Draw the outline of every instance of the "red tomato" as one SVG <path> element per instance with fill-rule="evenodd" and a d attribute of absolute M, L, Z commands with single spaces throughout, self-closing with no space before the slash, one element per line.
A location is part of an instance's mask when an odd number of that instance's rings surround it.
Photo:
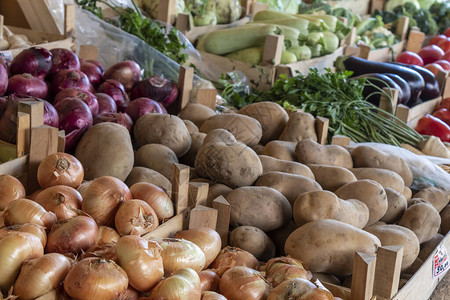
<path fill-rule="evenodd" d="M 450 98 L 446 98 L 445 100 L 444 98 L 436 108 L 435 110 L 439 110 L 444 108 L 450 110 Z"/>
<path fill-rule="evenodd" d="M 440 108 L 442 109 L 436 110 L 432 115 L 443 121 L 448 125 L 450 125 L 450 110 L 449 110 L 445 108 Z"/>
<path fill-rule="evenodd" d="M 423 59 L 424 65 L 426 65 L 434 62 L 440 60 L 445 53 L 441 48 L 435 45 L 425 46 L 422 50 L 419 51 L 418 55 Z"/>
<path fill-rule="evenodd" d="M 450 50 L 448 51 L 443 55 L 442 60 L 445 60 L 450 62 Z"/>
<path fill-rule="evenodd" d="M 442 34 L 441 35 L 435 36 L 431 39 L 428 45 L 436 45 L 442 40 L 446 40 L 447 38 L 448 37 Z"/>
<path fill-rule="evenodd" d="M 436 61 L 435 64 L 437 64 L 441 66 L 444 70 L 445 71 L 449 71 L 450 69 L 450 62 L 446 60 L 438 60 L 440 61 Z"/>
<path fill-rule="evenodd" d="M 432 64 L 428 64 L 423 67 L 429 70 L 436 76 L 439 71 L 444 71 L 444 70 L 440 65 L 435 63 L 430 63 Z"/>
<path fill-rule="evenodd" d="M 413 52 L 409 51 L 405 51 L 398 55 L 395 61 L 397 62 L 404 63 L 410 65 L 414 65 L 423 66 L 423 61 L 421 57 L 417 54 Z"/>
<path fill-rule="evenodd" d="M 450 37 L 450 28 L 447 28 L 444 33 L 445 36 Z"/>
<path fill-rule="evenodd" d="M 439 47 L 444 51 L 444 53 L 450 50 L 450 38 L 447 38 L 447 39 L 439 41 L 437 45 Z"/>

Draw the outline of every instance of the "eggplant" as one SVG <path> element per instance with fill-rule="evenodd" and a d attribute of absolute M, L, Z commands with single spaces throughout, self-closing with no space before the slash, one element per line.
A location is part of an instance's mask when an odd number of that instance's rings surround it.
<path fill-rule="evenodd" d="M 380 89 L 387 87 L 399 90 L 399 99 L 403 96 L 403 92 L 399 85 L 393 80 L 385 74 L 375 73 L 368 73 L 370 74 L 365 74 L 355 77 L 351 78 L 364 78 L 375 86 L 367 85 L 364 87 L 362 95 L 366 97 L 366 101 L 367 101 L 378 107 L 379 105 L 381 93 L 380 95 Z"/>
<path fill-rule="evenodd" d="M 400 93 L 399 92 L 398 103 L 401 104 L 408 105 L 409 101 L 411 97 L 411 91 L 410 87 L 407 82 L 398 75 L 390 73 L 387 73 L 383 75 L 385 75 L 392 79 L 400 88 L 400 91 L 402 91 L 402 97 L 400 97 Z"/>
<path fill-rule="evenodd" d="M 425 86 L 425 82 L 422 76 L 418 72 L 404 66 L 390 63 L 369 61 L 364 59 L 352 56 L 340 56 L 335 62 L 336 71 L 341 71 L 346 70 L 353 71 L 353 76 L 357 76 L 369 73 L 390 73 L 398 75 L 406 81 L 410 87 L 411 94 L 410 101 L 412 102 L 416 102 Z"/>

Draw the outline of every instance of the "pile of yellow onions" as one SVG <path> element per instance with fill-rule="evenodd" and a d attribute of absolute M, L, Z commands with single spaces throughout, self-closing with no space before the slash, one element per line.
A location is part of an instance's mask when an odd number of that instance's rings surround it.
<path fill-rule="evenodd" d="M 237 266 L 228 269 L 222 276 L 219 283 L 219 287 L 221 294 L 225 296 L 229 300 L 238 300 L 245 299 L 249 300 L 264 299 L 268 297 L 270 285 L 261 273 L 253 269 L 242 266 Z"/>
<path fill-rule="evenodd" d="M 36 197 L 34 201 L 40 204 L 46 210 L 54 213 L 58 219 L 66 219 L 74 217 L 79 215 L 79 211 L 81 207 L 82 198 L 80 193 L 75 189 L 71 187 L 67 186 L 60 185 L 56 185 L 45 189 L 40 192 Z"/>
<path fill-rule="evenodd" d="M 212 263 L 219 253 L 221 249 L 221 243 L 222 243 L 220 235 L 214 230 L 210 228 L 204 227 L 200 227 L 182 231 L 175 234 L 175 238 L 188 240 L 192 242 L 196 245 L 202 250 L 205 255 L 205 267 L 208 267 Z"/>
<path fill-rule="evenodd" d="M 4 210 L 7 205 L 12 201 L 18 199 L 26 197 L 26 192 L 24 187 L 20 181 L 14 177 L 9 175 L 0 175 L 0 211 Z"/>
<path fill-rule="evenodd" d="M 275 287 L 287 280 L 295 278 L 301 278 L 309 280 L 313 277 L 310 271 L 305 270 L 301 262 L 295 258 L 289 257 L 277 257 L 269 260 L 265 267 L 266 277 L 273 287 Z"/>
<path fill-rule="evenodd" d="M 64 153 L 55 153 L 50 155 L 41 161 L 38 168 L 37 177 L 40 186 L 45 189 L 46 188 L 57 185 L 63 185 L 76 188 L 81 184 L 84 176 L 84 170 L 80 161 L 72 155 Z"/>
<path fill-rule="evenodd" d="M 158 218 L 155 212 L 150 205 L 145 202 L 141 200 L 131 199 L 133 200 L 126 201 L 121 204 L 115 216 L 115 226 L 118 232 L 121 236 L 128 235 L 143 235 L 155 229 L 159 224 Z"/>
<path fill-rule="evenodd" d="M 250 253 L 246 251 L 239 248 L 227 246 L 227 247 L 223 248 L 218 255 L 211 265 L 211 269 L 212 268 L 216 269 L 219 276 L 221 276 L 230 268 L 236 266 L 244 266 L 253 269 L 258 270 L 259 264 L 258 260 Z"/>
<path fill-rule="evenodd" d="M 130 187 L 130 190 L 132 194 L 134 199 L 139 199 L 144 201 L 150 205 L 154 210 L 160 221 L 173 217 L 174 213 L 174 207 L 172 201 L 165 191 L 159 187 L 153 184 L 145 182 L 141 182 L 135 184 Z"/>
<path fill-rule="evenodd" d="M 25 199 L 18 199 L 12 201 L 8 204 L 3 212 L 4 224 L 7 226 L 19 224 L 31 223 L 40 225 L 49 228 L 51 228 L 56 221 L 56 216 L 53 212 L 48 212 L 39 204 L 31 200 Z"/>

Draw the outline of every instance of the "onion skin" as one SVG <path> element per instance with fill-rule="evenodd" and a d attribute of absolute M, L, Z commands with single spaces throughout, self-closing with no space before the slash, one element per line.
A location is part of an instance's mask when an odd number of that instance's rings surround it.
<path fill-rule="evenodd" d="M 54 127 L 59 128 L 59 118 L 58 113 L 52 104 L 45 100 L 38 100 L 44 102 L 44 124 L 50 126 Z"/>
<path fill-rule="evenodd" d="M 219 287 L 220 293 L 224 295 L 229 300 L 235 300 L 246 299 L 250 300 L 257 299 L 266 299 L 269 293 L 270 284 L 265 279 L 260 272 L 244 266 L 236 266 L 229 269 L 224 273 L 219 282 Z"/>
<path fill-rule="evenodd" d="M 52 59 L 52 65 L 49 72 L 49 76 L 55 74 L 62 70 L 80 70 L 80 63 L 77 55 L 70 50 L 63 48 L 55 48 L 50 50 L 53 56 Z"/>
<path fill-rule="evenodd" d="M 57 253 L 49 253 L 35 259 L 25 261 L 21 269 L 21 271 L 14 285 L 14 294 L 25 300 L 38 298 L 56 288 L 65 277 L 69 271 L 71 266 L 70 260 L 66 257 Z"/>
<path fill-rule="evenodd" d="M 7 94 L 27 95 L 27 96 L 40 98 L 44 99 L 47 98 L 48 93 L 48 89 L 47 85 L 44 80 L 40 79 L 41 78 L 33 77 L 31 74 L 26 73 L 22 74 L 16 74 L 9 78 L 8 85 Z"/>
<path fill-rule="evenodd" d="M 92 218 L 85 216 L 78 216 L 71 219 L 63 220 L 59 220 L 52 228 L 48 235 L 48 239 L 46 247 L 46 253 L 55 252 L 63 254 L 68 253 L 74 253 L 76 254 L 89 248 L 95 243 L 98 232 L 98 226 Z"/>
<path fill-rule="evenodd" d="M 283 282 L 272 290 L 268 296 L 267 300 L 283 300 L 289 298 L 295 299 L 316 300 L 333 300 L 334 298 L 332 294 L 328 291 L 317 288 L 313 283 L 305 279 L 301 278 L 293 278 Z"/>
<path fill-rule="evenodd" d="M 82 204 L 82 210 L 91 216 L 96 221 L 98 225 L 104 225 L 113 227 L 116 213 L 121 203 L 132 199 L 131 193 L 128 187 L 123 182 L 116 178 L 111 176 L 102 176 L 93 180 L 93 181 L 86 190 Z"/>
<path fill-rule="evenodd" d="M 78 188 L 77 189 L 77 190 L 81 195 L 83 199 L 85 198 L 85 194 L 87 189 L 92 182 L 92 180 L 88 181 L 86 181 L 82 182 Z"/>
<path fill-rule="evenodd" d="M 121 236 L 128 235 L 137 235 L 141 236 L 155 229 L 159 224 L 157 216 L 153 209 L 144 201 L 140 200 L 133 199 L 123 202 L 119 208 L 115 216 L 115 226 L 118 232 Z"/>
<path fill-rule="evenodd" d="M 7 90 L 8 84 L 8 72 L 6 66 L 5 66 L 2 64 L 0 64 L 0 96 L 4 94 Z"/>
<path fill-rule="evenodd" d="M 0 290 L 3 292 L 7 292 L 13 284 L 18 274 L 19 274 L 22 263 L 26 260 L 36 258 L 42 256 L 44 252 L 41 242 L 38 237 L 30 233 L 18 232 L 7 236 L 0 240 Z"/>
<path fill-rule="evenodd" d="M 94 92 L 93 86 L 90 84 L 89 80 L 85 74 L 78 70 L 62 70 L 57 73 L 53 75 L 51 86 L 53 94 L 54 96 L 60 91 L 67 88 L 78 88 L 85 91 L 90 92 Z"/>
<path fill-rule="evenodd" d="M 82 255 L 82 259 L 90 257 L 105 258 L 103 259 L 111 260 L 117 263 L 118 261 L 115 248 L 116 247 L 116 243 L 106 243 L 108 244 L 98 245 L 94 245 L 87 249 Z"/>
<path fill-rule="evenodd" d="M 74 188 L 78 188 L 83 180 L 84 174 L 84 169 L 80 161 L 72 155 L 61 152 L 57 152 L 49 155 L 40 162 L 37 173 L 37 178 L 40 186 L 45 189 L 46 188 L 57 185 L 65 185 Z"/>
<path fill-rule="evenodd" d="M 182 231 L 175 234 L 175 238 L 187 240 L 192 242 L 198 246 L 202 250 L 205 255 L 206 262 L 205 263 L 205 267 L 208 267 L 215 259 L 221 250 L 221 246 L 222 242 L 220 235 L 214 230 L 210 228 L 204 227 L 200 227 Z"/>
<path fill-rule="evenodd" d="M 87 61 L 83 61 L 80 66 L 80 70 L 87 76 L 91 84 L 96 88 L 100 85 L 104 71 L 95 64 L 91 62 Z"/>
<path fill-rule="evenodd" d="M 4 221 L 3 215 L 3 211 L 0 211 L 0 227 L 4 227 L 5 226 Z"/>
<path fill-rule="evenodd" d="M 302 278 L 306 280 L 311 280 L 312 276 L 311 272 L 305 270 L 303 266 L 300 261 L 294 258 L 288 257 L 277 257 L 269 260 L 265 266 L 266 275 L 266 279 L 275 287 L 287 280 L 294 278 Z"/>
<path fill-rule="evenodd" d="M 137 236 L 125 236 L 120 238 L 116 245 L 116 253 L 119 264 L 127 273 L 130 285 L 137 290 L 143 292 L 148 291 L 154 287 L 162 278 L 164 275 L 163 260 L 161 254 L 163 250 L 157 242 L 149 241 Z"/>
<path fill-rule="evenodd" d="M 45 209 L 54 213 L 59 220 L 64 219 L 68 219 L 79 215 L 79 211 L 81 208 L 82 197 L 80 193 L 74 188 L 62 185 L 57 185 L 45 189 L 36 197 L 35 202 L 39 203 Z"/>
<path fill-rule="evenodd" d="M 85 299 L 106 300 L 115 299 L 119 294 L 124 292 L 128 286 L 128 279 L 125 271 L 119 266 L 113 262 L 108 260 L 95 258 L 86 258 L 77 263 L 69 272 L 64 281 L 64 289 L 69 296 L 76 299 Z"/>
<path fill-rule="evenodd" d="M 103 80 L 112 79 L 119 81 L 124 87 L 126 91 L 130 91 L 136 83 L 140 81 L 141 77 L 141 68 L 136 62 L 127 60 L 128 61 L 123 61 L 115 64 L 108 68 L 103 76 Z"/>
<path fill-rule="evenodd" d="M 218 255 L 211 265 L 211 268 L 216 269 L 219 276 L 221 276 L 230 268 L 236 266 L 243 266 L 251 268 L 257 270 L 259 265 L 258 260 L 250 253 L 244 250 L 234 247 L 226 246 L 228 247 L 223 248 Z"/>
<path fill-rule="evenodd" d="M 224 296 L 215 292 L 211 291 L 204 291 L 203 293 L 202 291 L 202 296 L 201 300 L 227 300 Z"/>
<path fill-rule="evenodd" d="M 126 111 L 127 113 L 132 119 L 135 122 L 143 115 L 150 113 L 167 113 L 167 111 L 164 112 L 162 108 L 164 107 L 159 104 L 159 103 L 151 99 L 143 97 L 142 97 L 135 99 L 128 104 Z"/>
<path fill-rule="evenodd" d="M 2 116 L 6 108 L 6 98 L 4 97 L 0 97 L 0 117 Z"/>
<path fill-rule="evenodd" d="M 94 125 L 99 123 L 108 122 L 116 123 L 123 126 L 130 132 L 131 132 L 133 125 L 133 121 L 128 114 L 124 113 L 106 112 L 96 116 L 94 119 Z"/>
<path fill-rule="evenodd" d="M 109 79 L 104 82 L 98 87 L 97 92 L 106 94 L 113 98 L 117 106 L 118 111 L 121 112 L 125 112 L 127 107 L 129 103 L 129 99 L 127 94 L 126 94 L 124 86 L 118 81 L 113 79 Z"/>
<path fill-rule="evenodd" d="M 23 185 L 19 180 L 14 177 L 10 175 L 0 175 L 0 210 L 4 210 L 7 205 L 12 201 L 18 199 L 26 197 L 26 193 L 25 189 Z"/>
<path fill-rule="evenodd" d="M 14 95 L 10 95 L 12 96 L 7 97 L 5 110 L 3 114 L 0 119 L 0 139 L 9 143 L 16 143 L 17 127 L 17 122 L 18 102 L 22 99 Z"/>
<path fill-rule="evenodd" d="M 178 89 L 175 82 L 169 80 L 158 76 L 152 76 L 145 79 L 136 84 L 136 85 L 131 91 L 130 96 L 132 100 L 141 97 L 146 97 L 162 103 L 166 108 L 176 100 L 178 96 Z"/>
<path fill-rule="evenodd" d="M 133 198 L 142 200 L 149 204 L 154 210 L 160 221 L 163 221 L 174 216 L 174 207 L 172 201 L 165 191 L 161 188 L 153 184 L 146 182 L 140 182 L 131 186 L 130 190 L 133 196 Z"/>
<path fill-rule="evenodd" d="M 96 240 L 95 245 L 99 245 L 99 246 L 111 243 L 115 243 L 119 240 L 120 236 L 116 230 L 110 227 L 106 226 L 99 226 L 98 231 L 97 239 Z"/>
<path fill-rule="evenodd" d="M 11 64 L 10 69 L 12 75 L 19 74 L 28 73 L 43 80 L 50 70 L 52 63 L 52 53 L 48 50 L 44 48 L 32 47 L 20 52 L 13 60 Z"/>
<path fill-rule="evenodd" d="M 85 61 L 91 63 L 95 65 L 101 70 L 102 75 L 102 77 L 105 72 L 105 70 L 102 64 L 97 60 L 89 59 L 91 60 L 87 60 Z"/>
<path fill-rule="evenodd" d="M 25 199 L 17 199 L 10 202 L 7 206 L 3 212 L 3 216 L 5 225 L 8 226 L 19 224 L 31 223 L 43 226 L 49 228 L 56 222 L 56 218 L 55 214 L 51 212 L 47 212 L 42 206 L 35 202 L 31 200 Z"/>
<path fill-rule="evenodd" d="M 94 95 L 97 97 L 99 108 L 98 114 L 101 114 L 107 112 L 117 112 L 117 106 L 113 98 L 107 94 L 103 93 L 95 93 Z"/>
<path fill-rule="evenodd" d="M 43 247 L 45 247 L 47 240 L 47 234 L 45 230 L 45 227 L 35 224 L 29 223 L 25 223 L 27 224 L 14 225 L 0 228 L 0 240 L 4 237 L 11 234 L 15 232 L 21 232 L 30 233 L 34 235 L 39 238 Z"/>
<path fill-rule="evenodd" d="M 200 280 L 201 290 L 202 292 L 207 291 L 217 291 L 220 278 L 217 273 L 216 274 L 215 270 L 210 269 L 206 269 L 208 270 L 203 270 L 198 273 Z"/>
<path fill-rule="evenodd" d="M 97 115 L 99 110 L 99 106 L 98 101 L 96 96 L 90 92 L 82 90 L 78 88 L 66 88 L 57 93 L 54 99 L 54 104 L 56 104 L 63 99 L 66 98 L 72 97 L 77 98 L 81 100 L 87 104 L 90 109 L 93 116 Z"/>

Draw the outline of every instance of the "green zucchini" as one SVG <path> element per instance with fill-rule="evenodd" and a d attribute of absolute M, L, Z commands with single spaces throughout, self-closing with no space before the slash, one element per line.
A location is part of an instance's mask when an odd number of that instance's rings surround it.
<path fill-rule="evenodd" d="M 279 12 L 268 10 L 264 10 L 256 13 L 253 18 L 253 21 L 258 21 L 269 20 L 278 19 L 289 18 L 293 19 L 297 18 L 293 15 L 286 13 Z"/>
<path fill-rule="evenodd" d="M 245 49 L 239 50 L 226 55 L 226 57 L 232 59 L 244 62 L 246 62 L 253 65 L 257 65 L 261 64 L 262 60 L 263 52 L 263 47 L 251 47 Z"/>
<path fill-rule="evenodd" d="M 314 15 L 302 14 L 298 14 L 294 16 L 301 18 L 304 18 L 312 22 L 315 20 L 322 20 L 326 25 L 327 30 L 333 32 L 336 30 L 336 27 L 338 19 L 337 17 L 329 15 Z"/>
<path fill-rule="evenodd" d="M 308 29 L 309 21 L 305 19 L 295 18 L 285 18 L 281 19 L 277 19 L 267 20 L 256 21 L 249 24 L 257 23 L 270 24 L 274 24 L 286 26 L 294 28 L 298 30 L 299 30 L 300 34 L 304 35 L 308 35 Z"/>

